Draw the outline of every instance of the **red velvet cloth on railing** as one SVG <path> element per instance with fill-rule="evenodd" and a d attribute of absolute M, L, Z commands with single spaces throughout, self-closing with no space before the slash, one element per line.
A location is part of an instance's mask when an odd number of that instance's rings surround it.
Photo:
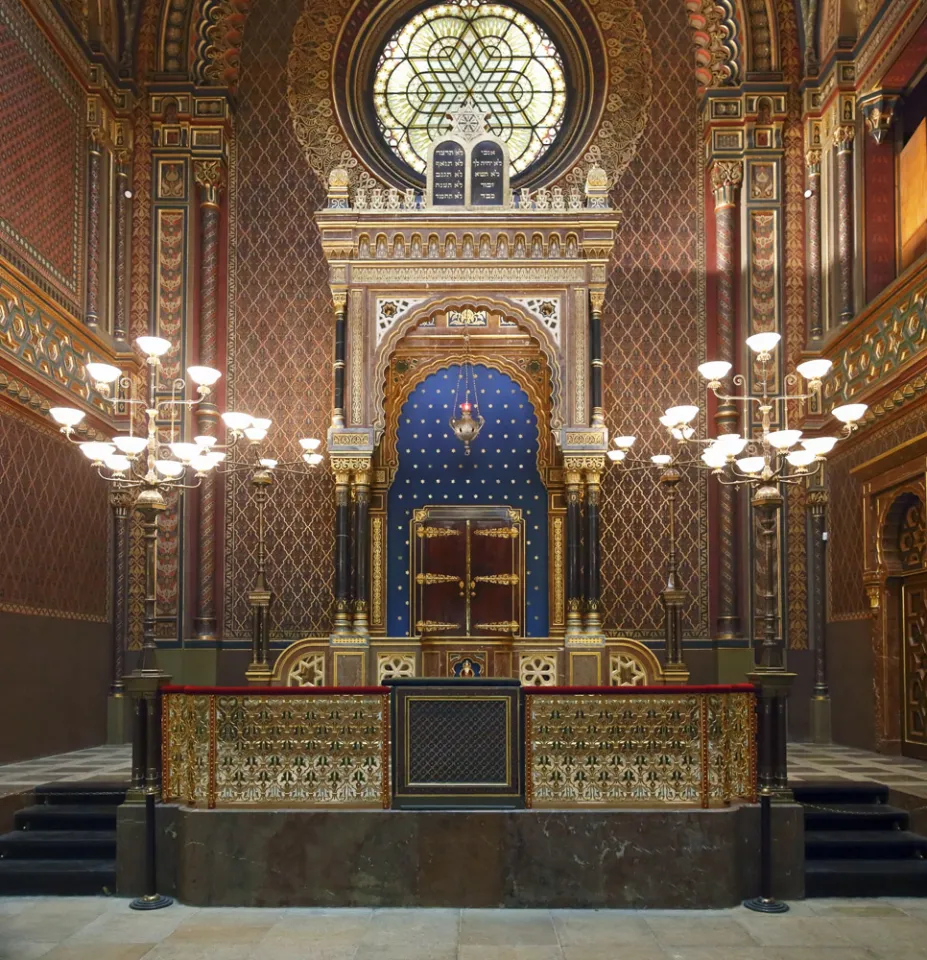
<path fill-rule="evenodd" d="M 388 694 L 391 688 L 383 686 L 341 687 L 269 687 L 247 686 L 239 687 L 166 685 L 160 689 L 162 693 L 198 695 L 253 695 L 257 696 L 278 695 L 336 695 Z"/>
<path fill-rule="evenodd" d="M 525 694 L 581 695 L 586 694 L 617 696 L 643 694 L 708 694 L 753 693 L 756 688 L 750 684 L 728 685 L 663 685 L 641 686 L 526 686 L 521 688 Z M 161 688 L 161 693 L 180 693 L 194 695 L 334 695 L 388 694 L 391 688 L 383 686 L 339 687 L 318 687 L 196 686 L 168 685 Z M 436 683 L 440 683 L 442 678 L 436 678 Z"/>
<path fill-rule="evenodd" d="M 632 694 L 711 694 L 754 693 L 756 689 L 752 684 L 737 684 L 733 685 L 666 685 L 606 687 L 602 686 L 528 686 L 522 687 L 524 694 L 539 694 L 572 695 L 585 694 L 622 696 Z"/>

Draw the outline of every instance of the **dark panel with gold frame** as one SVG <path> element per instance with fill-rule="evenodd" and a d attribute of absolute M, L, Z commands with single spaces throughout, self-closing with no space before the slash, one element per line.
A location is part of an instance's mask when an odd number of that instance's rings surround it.
<path fill-rule="evenodd" d="M 443 680 L 432 678 L 385 680 L 392 687 L 391 704 L 393 809 L 432 807 L 501 807 L 516 808 L 524 806 L 524 743 L 520 688 L 518 680 L 492 679 Z"/>

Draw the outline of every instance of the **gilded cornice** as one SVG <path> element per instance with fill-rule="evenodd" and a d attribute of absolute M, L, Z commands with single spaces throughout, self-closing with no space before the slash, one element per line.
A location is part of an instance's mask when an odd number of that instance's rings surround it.
<path fill-rule="evenodd" d="M 60 310 L 5 264 L 0 264 L 0 358 L 11 371 L 18 370 L 35 383 L 43 386 L 32 391 L 42 393 L 49 406 L 59 403 L 66 405 L 76 403 L 92 410 L 105 421 L 110 419 L 109 410 L 84 372 L 84 364 L 94 360 L 117 364 L 131 372 L 139 368 L 138 359 L 119 356 L 101 339 L 67 314 Z"/>
<path fill-rule="evenodd" d="M 890 287 L 857 316 L 853 322 L 825 347 L 823 355 L 834 361 L 833 372 L 825 385 L 825 405 L 827 409 L 846 402 L 867 402 L 871 406 L 864 423 L 871 423 L 920 396 L 927 386 L 927 266 L 923 264 L 918 270 Z"/>

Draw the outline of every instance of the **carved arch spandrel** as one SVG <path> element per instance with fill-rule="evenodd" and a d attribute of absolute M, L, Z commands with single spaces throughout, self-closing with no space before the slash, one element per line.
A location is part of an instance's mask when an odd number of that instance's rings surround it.
<path fill-rule="evenodd" d="M 550 391 L 548 433 L 564 425 L 563 410 L 564 388 L 562 374 L 562 353 L 549 331 L 525 310 L 504 296 L 456 294 L 434 297 L 418 305 L 399 321 L 383 338 L 376 350 L 373 361 L 373 383 L 376 389 L 373 399 L 373 423 L 379 439 L 386 426 L 385 402 L 388 386 L 388 375 L 392 359 L 404 337 L 432 315 L 450 310 L 483 309 L 502 314 L 508 319 L 514 322 L 536 342 L 547 363 L 550 375 Z"/>

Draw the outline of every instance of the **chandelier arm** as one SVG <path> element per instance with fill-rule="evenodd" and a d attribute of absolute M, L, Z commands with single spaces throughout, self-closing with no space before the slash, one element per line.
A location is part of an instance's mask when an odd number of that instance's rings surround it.
<path fill-rule="evenodd" d="M 720 388 L 712 388 L 712 391 L 716 398 L 724 402 L 752 402 L 759 403 L 763 400 L 761 397 L 746 395 L 728 395 L 720 392 Z"/>

